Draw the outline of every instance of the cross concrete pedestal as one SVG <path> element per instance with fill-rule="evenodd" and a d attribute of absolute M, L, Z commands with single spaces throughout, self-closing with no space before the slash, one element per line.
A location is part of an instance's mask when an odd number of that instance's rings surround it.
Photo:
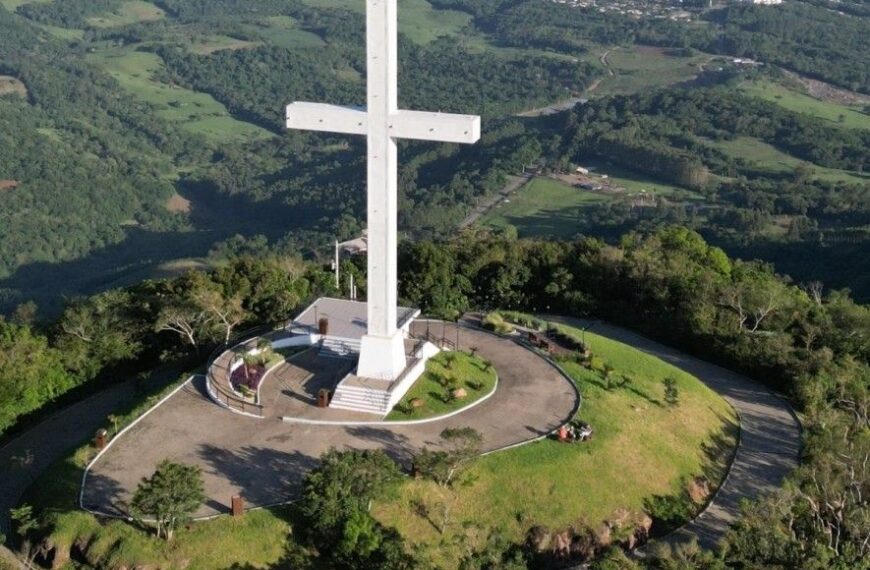
<path fill-rule="evenodd" d="M 367 333 L 362 339 L 357 376 L 394 380 L 406 367 L 405 351 L 402 334 L 397 329 L 397 138 L 474 144 L 480 137 L 480 118 L 475 116 L 399 110 L 397 103 L 397 0 L 366 0 L 367 42 L 367 110 L 317 103 L 295 102 L 286 107 L 287 128 L 353 134 L 367 136 L 367 208 L 368 228 L 367 289 Z"/>

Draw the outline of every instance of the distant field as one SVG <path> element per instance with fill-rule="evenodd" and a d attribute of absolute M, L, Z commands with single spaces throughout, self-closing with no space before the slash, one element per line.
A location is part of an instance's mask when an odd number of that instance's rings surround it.
<path fill-rule="evenodd" d="M 122 85 L 131 95 L 156 106 L 158 115 L 168 120 L 180 123 L 189 131 L 198 133 L 217 140 L 250 140 L 269 137 L 271 133 L 257 126 L 233 118 L 223 105 L 207 94 L 165 84 L 153 79 L 153 74 L 162 68 L 162 62 L 156 54 L 136 51 L 131 48 L 113 48 L 95 52 L 89 55 L 90 61 L 100 65 Z"/>
<path fill-rule="evenodd" d="M 645 194 L 656 196 L 663 196 L 675 201 L 695 201 L 704 199 L 701 195 L 682 188 L 653 181 L 641 175 L 611 166 L 605 166 L 595 172 L 608 175 L 608 182 L 617 187 L 623 187 L 628 193 L 608 193 L 588 191 L 548 178 L 536 178 L 509 198 L 509 203 L 500 203 L 482 218 L 478 224 L 496 229 L 511 225 L 516 227 L 521 236 L 535 236 L 572 237 L 585 229 L 579 224 L 580 210 L 594 204 L 617 199 L 621 196 Z"/>
<path fill-rule="evenodd" d="M 198 54 L 205 55 L 222 50 L 230 50 L 249 49 L 261 44 L 224 35 L 212 35 L 214 36 L 198 37 L 190 40 L 189 50 Z"/>
<path fill-rule="evenodd" d="M 582 229 L 576 225 L 576 211 L 593 203 L 609 200 L 607 196 L 572 187 L 548 178 L 536 178 L 510 197 L 510 203 L 501 203 L 481 219 L 480 224 L 495 228 L 502 228 L 508 225 L 516 226 L 522 236 L 545 235 L 564 237 L 573 236 Z"/>
<path fill-rule="evenodd" d="M 255 32 L 271 44 L 288 49 L 319 47 L 326 44 L 317 34 L 300 29 L 297 22 L 289 16 L 274 16 L 263 19 L 262 26 L 254 27 Z"/>
<path fill-rule="evenodd" d="M 109 27 L 122 26 L 142 22 L 158 20 L 165 16 L 164 11 L 157 6 L 148 2 L 141 0 L 131 0 L 122 4 L 115 12 L 109 13 L 96 17 L 88 18 L 88 23 L 95 27 Z"/>
<path fill-rule="evenodd" d="M 0 75 L 0 96 L 12 94 L 18 95 L 22 97 L 27 97 L 28 93 L 26 86 L 18 79 L 12 76 Z"/>
<path fill-rule="evenodd" d="M 463 12 L 450 10 L 436 10 L 427 0 L 403 0 L 399 5 L 398 11 L 400 32 L 416 43 L 425 44 L 445 35 L 454 36 L 471 21 L 472 17 L 468 14 Z M 320 8 L 340 8 L 362 13 L 365 9 L 365 3 L 361 0 L 303 0 L 305 4 Z"/>
<path fill-rule="evenodd" d="M 54 37 L 65 40 L 78 40 L 83 39 L 85 31 L 82 29 L 65 28 L 44 24 L 35 24 L 39 27 L 43 29 Z"/>
<path fill-rule="evenodd" d="M 810 115 L 847 128 L 870 129 L 870 115 L 860 109 L 820 100 L 793 89 L 768 81 L 755 81 L 742 84 L 739 89 L 747 94 L 759 97 L 777 104 L 789 110 Z"/>
<path fill-rule="evenodd" d="M 606 57 L 607 65 L 614 75 L 604 77 L 594 93 L 598 95 L 605 95 L 635 93 L 648 88 L 662 87 L 692 80 L 699 74 L 701 65 L 709 60 L 711 56 L 701 54 L 690 57 L 679 57 L 667 55 L 665 49 L 640 46 L 629 48 L 621 48 L 610 50 Z M 585 60 L 601 65 L 599 59 L 604 50 Z"/>
<path fill-rule="evenodd" d="M 773 173 L 792 171 L 800 164 L 814 171 L 814 178 L 832 181 L 841 181 L 853 183 L 868 183 L 868 176 L 837 169 L 826 168 L 794 157 L 777 149 L 773 146 L 751 137 L 739 137 L 733 140 L 716 142 L 715 146 L 727 154 L 735 158 L 740 158 L 755 164 L 760 168 Z"/>
<path fill-rule="evenodd" d="M 643 192 L 676 200 L 702 200 L 703 196 L 695 192 L 676 186 L 655 181 L 644 176 L 616 166 L 606 165 L 598 168 L 597 172 L 608 175 L 609 181 L 616 186 L 624 187 L 629 193 L 634 194 Z M 592 165 L 596 165 L 593 161 Z"/>
<path fill-rule="evenodd" d="M 50 1 L 48 0 L 0 0 L 0 4 L 5 8 L 10 11 L 14 11 L 17 7 L 25 4 L 34 3 L 38 1 Z"/>

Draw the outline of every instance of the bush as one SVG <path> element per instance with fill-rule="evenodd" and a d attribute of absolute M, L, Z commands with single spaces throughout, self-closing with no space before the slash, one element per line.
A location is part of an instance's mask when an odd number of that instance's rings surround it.
<path fill-rule="evenodd" d="M 496 312 L 493 312 L 486 315 L 483 320 L 482 324 L 484 328 L 491 330 L 499 334 L 509 334 L 515 331 L 513 326 L 505 321 L 500 314 Z"/>

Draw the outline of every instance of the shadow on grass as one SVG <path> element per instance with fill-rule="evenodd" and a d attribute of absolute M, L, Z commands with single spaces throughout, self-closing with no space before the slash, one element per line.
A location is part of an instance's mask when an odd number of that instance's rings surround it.
<path fill-rule="evenodd" d="M 653 525 L 650 533 L 651 537 L 662 537 L 686 524 L 701 513 L 715 497 L 716 492 L 722 483 L 734 458 L 738 441 L 739 425 L 730 419 L 714 412 L 724 426 L 702 445 L 703 460 L 699 477 L 710 483 L 709 495 L 699 502 L 690 497 L 689 487 L 692 478 L 681 479 L 679 491 L 668 495 L 654 495 L 644 500 L 644 509 L 653 520 Z"/>

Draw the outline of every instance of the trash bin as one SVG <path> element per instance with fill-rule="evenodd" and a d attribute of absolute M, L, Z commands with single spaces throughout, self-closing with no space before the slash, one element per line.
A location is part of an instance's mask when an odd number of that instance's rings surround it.
<path fill-rule="evenodd" d="M 107 443 L 108 437 L 108 433 L 106 429 L 100 429 L 96 431 L 95 438 L 95 446 L 99 451 L 105 448 Z"/>

